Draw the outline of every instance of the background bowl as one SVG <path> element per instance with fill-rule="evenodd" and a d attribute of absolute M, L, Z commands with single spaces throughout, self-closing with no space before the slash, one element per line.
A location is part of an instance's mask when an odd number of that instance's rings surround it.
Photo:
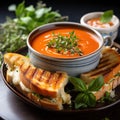
<path fill-rule="evenodd" d="M 87 72 L 93 69 L 98 65 L 100 58 L 101 54 L 101 50 L 104 44 L 104 41 L 100 33 L 95 30 L 85 26 L 78 23 L 70 22 L 56 22 L 54 23 L 46 24 L 46 25 L 39 27 L 33 30 L 29 35 L 27 40 L 27 44 L 29 52 L 30 59 L 33 65 L 34 64 L 36 66 L 46 70 L 53 71 L 64 71 L 68 73 L 68 74 L 72 76 L 76 76 L 80 74 L 81 73 Z M 63 28 L 64 27 L 78 28 L 84 30 L 85 30 L 90 33 L 91 33 L 96 36 L 95 37 L 99 38 L 97 40 L 99 44 L 99 48 L 93 52 L 89 54 L 84 56 L 84 55 L 77 58 L 72 58 L 68 59 L 62 58 L 56 58 L 48 56 L 45 55 L 38 52 L 34 49 L 33 49 L 31 45 L 31 41 L 33 41 L 35 37 L 42 33 L 46 31 L 55 29 L 59 28 Z"/>
<path fill-rule="evenodd" d="M 114 41 L 118 34 L 118 29 L 120 24 L 119 21 L 118 17 L 114 15 L 113 16 L 111 21 L 112 21 L 114 25 L 110 27 L 106 28 L 100 28 L 91 26 L 86 23 L 88 20 L 94 18 L 99 17 L 105 12 L 91 12 L 89 13 L 88 13 L 82 16 L 80 20 L 80 22 L 81 24 L 86 26 L 89 27 L 90 27 L 98 31 L 102 34 L 103 37 L 107 35 L 109 35 L 113 41 Z"/>

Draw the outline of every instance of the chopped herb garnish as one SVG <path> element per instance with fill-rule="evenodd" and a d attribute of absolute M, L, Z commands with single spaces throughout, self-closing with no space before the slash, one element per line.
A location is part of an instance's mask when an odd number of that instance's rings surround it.
<path fill-rule="evenodd" d="M 100 18 L 100 20 L 102 23 L 106 23 L 110 22 L 113 16 L 113 10 L 108 10 L 104 12 Z"/>
<path fill-rule="evenodd" d="M 78 54 L 79 56 L 83 55 L 83 54 L 80 48 L 79 49 L 78 40 L 79 40 L 75 34 L 75 32 L 73 31 L 68 33 L 70 34 L 68 36 L 64 36 L 59 33 L 60 34 L 54 34 L 53 32 L 53 38 L 49 41 L 47 45 L 49 48 L 53 48 L 56 49 L 57 54 L 58 53 L 65 54 L 71 53 L 69 54 Z"/>

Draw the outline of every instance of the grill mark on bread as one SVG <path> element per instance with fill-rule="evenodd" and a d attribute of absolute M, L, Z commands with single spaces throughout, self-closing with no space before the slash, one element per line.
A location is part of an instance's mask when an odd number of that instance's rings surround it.
<path fill-rule="evenodd" d="M 42 74 L 40 79 L 38 80 L 41 82 L 47 83 L 47 81 L 49 78 L 51 73 L 47 71 L 44 71 L 43 74 Z"/>
<path fill-rule="evenodd" d="M 54 79 L 54 73 L 52 73 L 51 75 L 50 73 L 49 80 L 48 78 L 47 82 L 49 85 L 50 88 L 52 85 L 50 81 L 52 80 L 50 79 Z"/>
<path fill-rule="evenodd" d="M 19 59 L 15 60 L 17 61 L 16 64 L 16 65 L 20 66 L 23 65 L 25 60 L 20 58 L 19 56 Z"/>
<path fill-rule="evenodd" d="M 35 74 L 34 72 L 33 79 L 41 80 L 40 79 L 41 77 L 44 71 L 45 70 L 40 69 L 36 69 Z"/>
<path fill-rule="evenodd" d="M 60 87 L 61 82 L 62 82 L 64 77 L 62 73 L 59 73 L 59 76 L 57 81 L 56 82 L 55 88 L 58 89 L 56 88 Z"/>
<path fill-rule="evenodd" d="M 36 70 L 36 68 L 31 66 L 29 66 L 25 73 L 24 73 L 26 78 L 29 80 L 33 78 L 33 75 Z"/>
<path fill-rule="evenodd" d="M 56 89 L 58 88 L 58 83 L 60 83 L 60 79 L 61 73 L 58 74 L 58 79 L 55 80 L 53 88 Z"/>
<path fill-rule="evenodd" d="M 32 75 L 32 77 L 33 79 L 35 74 L 36 74 L 37 69 L 36 67 Z"/>
<path fill-rule="evenodd" d="M 11 56 L 10 59 L 11 62 L 12 60 L 13 64 L 17 61 L 19 61 L 20 57 L 18 56 Z"/>
<path fill-rule="evenodd" d="M 49 86 L 54 88 L 55 84 L 56 86 L 56 81 L 58 80 L 59 74 L 58 73 L 55 73 L 51 74 L 51 76 L 48 81 Z"/>
<path fill-rule="evenodd" d="M 108 57 L 104 57 L 103 55 L 103 58 L 101 58 L 98 66 L 96 67 L 99 68 L 103 66 L 107 65 L 113 62 L 114 61 L 116 60 L 112 60 Z"/>
<path fill-rule="evenodd" d="M 21 72 L 23 72 L 24 74 L 28 71 L 26 70 L 29 69 L 30 65 L 25 63 L 23 63 L 20 67 Z"/>
<path fill-rule="evenodd" d="M 90 73 L 88 73 L 88 75 L 93 76 L 99 75 L 100 74 L 104 75 L 111 71 L 111 69 L 115 67 L 115 66 L 119 64 L 114 64 L 110 65 L 112 64 L 107 65 L 107 68 L 105 63 L 105 65 L 100 68 L 99 66 L 99 68 L 94 70 Z"/>
<path fill-rule="evenodd" d="M 45 71 L 46 70 L 43 70 L 38 79 L 39 82 L 41 82 L 41 79 Z"/>
<path fill-rule="evenodd" d="M 49 72 L 49 75 L 47 81 L 46 79 L 46 83 L 47 83 L 50 88 L 51 86 L 49 83 L 50 79 L 52 78 L 54 73 Z"/>

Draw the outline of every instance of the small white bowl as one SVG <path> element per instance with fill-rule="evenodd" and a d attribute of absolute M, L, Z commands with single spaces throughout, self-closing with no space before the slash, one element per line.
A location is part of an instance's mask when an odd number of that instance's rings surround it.
<path fill-rule="evenodd" d="M 92 13 L 88 13 L 82 16 L 80 20 L 80 22 L 81 24 L 86 26 L 89 27 L 90 27 L 96 30 L 101 33 L 103 37 L 107 35 L 110 36 L 112 41 L 114 41 L 116 38 L 118 34 L 118 29 L 120 25 L 120 24 L 119 20 L 117 16 L 113 15 L 111 22 L 113 22 L 113 25 L 107 28 L 100 28 L 91 26 L 87 24 L 87 21 L 93 18 L 96 18 L 101 16 L 104 12 L 90 12 Z"/>
<path fill-rule="evenodd" d="M 29 35 L 27 41 L 27 45 L 29 50 L 29 54 L 31 62 L 36 66 L 46 70 L 53 71 L 64 71 L 68 73 L 69 75 L 74 76 L 80 75 L 80 73 L 88 72 L 89 71 L 95 68 L 98 64 L 101 56 L 101 52 L 102 48 L 104 45 L 104 41 L 102 36 L 99 32 L 95 30 L 85 26 L 78 23 L 70 22 L 57 22 L 53 23 L 47 24 L 43 26 L 41 26 L 33 30 Z M 84 55 L 80 57 L 68 59 L 60 58 L 56 58 L 44 55 L 44 54 L 37 52 L 33 47 L 32 49 L 31 43 L 34 39 L 36 36 L 40 35 L 44 32 L 50 30 L 57 29 L 57 28 L 66 27 L 77 28 L 85 30 L 90 33 L 91 33 L 97 37 L 98 38 L 97 40 L 99 44 L 99 47 L 93 52 L 89 54 L 84 56 Z"/>

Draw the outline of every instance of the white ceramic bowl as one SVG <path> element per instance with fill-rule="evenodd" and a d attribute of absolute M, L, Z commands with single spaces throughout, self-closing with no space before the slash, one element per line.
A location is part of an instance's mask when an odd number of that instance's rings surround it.
<path fill-rule="evenodd" d="M 113 15 L 111 22 L 113 22 L 114 25 L 110 27 L 106 28 L 100 28 L 91 26 L 86 23 L 88 20 L 94 18 L 99 17 L 104 13 L 102 12 L 91 12 L 89 13 L 88 13 L 82 16 L 80 20 L 80 22 L 81 24 L 86 26 L 89 27 L 90 27 L 98 31 L 102 34 L 103 37 L 107 35 L 109 35 L 113 41 L 115 40 L 118 34 L 118 29 L 120 24 L 119 20 L 117 16 Z"/>
<path fill-rule="evenodd" d="M 69 75 L 74 76 L 80 75 L 80 73 L 88 72 L 89 71 L 93 69 L 98 65 L 100 58 L 101 54 L 101 50 L 104 44 L 104 41 L 101 34 L 97 31 L 88 27 L 87 27 L 83 25 L 78 24 L 80 23 L 68 22 L 57 22 L 53 23 L 47 24 L 43 26 L 41 26 L 33 30 L 29 35 L 27 41 L 27 47 L 28 45 L 30 59 L 33 65 L 34 64 L 36 66 L 46 70 L 53 71 L 64 71 L 68 73 Z M 97 37 L 97 40 L 99 44 L 99 48 L 97 49 L 93 52 L 87 55 L 78 57 L 79 58 L 72 58 L 68 59 L 62 58 L 56 58 L 48 56 L 45 55 L 38 52 L 34 49 L 33 49 L 31 45 L 31 41 L 34 40 L 35 37 L 44 32 L 50 30 L 60 28 L 62 27 L 75 27 L 77 28 L 86 30 L 86 31 L 91 33 Z"/>

